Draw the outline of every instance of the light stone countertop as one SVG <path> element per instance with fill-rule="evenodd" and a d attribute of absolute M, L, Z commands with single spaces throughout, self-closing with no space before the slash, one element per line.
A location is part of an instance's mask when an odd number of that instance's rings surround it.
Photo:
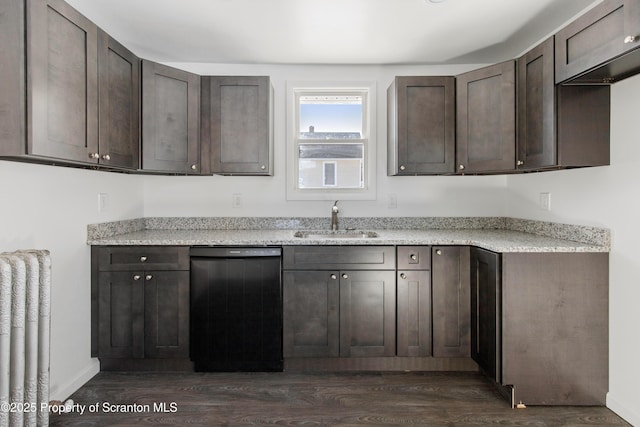
<path fill-rule="evenodd" d="M 214 246 L 270 246 L 303 245 L 470 245 L 501 253 L 518 252 L 609 252 L 609 246 L 586 243 L 512 230 L 480 229 L 431 229 L 425 230 L 403 229 L 365 229 L 378 233 L 378 238 L 337 238 L 329 236 L 300 238 L 294 236 L 296 230 L 288 229 L 223 230 L 217 229 L 193 229 L 183 230 L 148 229 L 87 240 L 89 245 L 115 245 Z M 313 229 L 305 231 L 313 234 Z"/>

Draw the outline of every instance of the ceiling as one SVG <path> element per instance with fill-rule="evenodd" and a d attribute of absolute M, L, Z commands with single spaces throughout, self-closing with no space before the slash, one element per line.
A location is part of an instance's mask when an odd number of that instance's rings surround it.
<path fill-rule="evenodd" d="M 555 30 L 584 9 L 599 1 L 589 0 L 448 0 L 438 3 L 419 0 L 66 0 L 73 6 L 139 56 L 161 62 L 199 62 L 236 64 L 413 64 L 492 63 L 515 57 Z"/>

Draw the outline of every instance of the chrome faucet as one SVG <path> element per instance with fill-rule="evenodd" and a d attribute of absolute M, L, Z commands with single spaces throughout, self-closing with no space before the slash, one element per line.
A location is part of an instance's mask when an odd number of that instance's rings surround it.
<path fill-rule="evenodd" d="M 337 206 L 338 201 L 335 201 L 335 202 L 332 208 L 331 217 L 331 230 L 333 231 L 337 231 L 338 229 L 338 216 L 339 210 Z"/>

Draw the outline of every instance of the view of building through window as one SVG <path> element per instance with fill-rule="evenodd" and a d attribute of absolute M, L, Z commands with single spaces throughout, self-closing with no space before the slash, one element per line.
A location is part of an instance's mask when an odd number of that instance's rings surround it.
<path fill-rule="evenodd" d="M 344 188 L 349 189 L 364 189 L 365 148 L 363 130 L 363 110 L 364 96 L 360 94 L 305 94 L 298 97 L 299 114 L 298 119 L 298 184 L 300 189 Z"/>

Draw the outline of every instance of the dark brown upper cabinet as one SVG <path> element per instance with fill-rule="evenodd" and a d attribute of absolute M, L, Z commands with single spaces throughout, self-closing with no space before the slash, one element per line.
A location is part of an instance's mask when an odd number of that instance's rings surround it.
<path fill-rule="evenodd" d="M 429 76 L 421 77 L 396 77 L 387 91 L 388 133 L 388 175 L 421 175 L 454 173 L 455 168 L 455 79 L 451 76 L 437 77 Z"/>
<path fill-rule="evenodd" d="M 517 158 L 516 166 L 518 170 L 528 170 L 557 165 L 556 135 L 556 92 L 554 76 L 554 39 L 552 37 L 517 59 L 518 80 L 517 85 L 518 89 Z"/>
<path fill-rule="evenodd" d="M 133 169 L 139 169 L 139 149 L 140 81 L 140 59 L 104 32 L 99 29 L 98 36 L 99 142 L 99 163 L 106 166 Z"/>
<path fill-rule="evenodd" d="M 30 119 L 27 137 L 27 154 L 84 163 L 98 163 L 98 107 L 97 26 L 62 0 L 34 0 L 27 3 L 27 38 L 29 45 L 27 51 L 28 77 L 27 98 L 27 115 Z"/>
<path fill-rule="evenodd" d="M 518 59 L 518 122 L 517 126 L 518 144 L 517 170 L 536 170 L 548 168 L 561 168 L 609 165 L 610 131 L 610 89 L 608 85 L 576 85 L 556 86 L 554 76 L 554 39 L 550 38 Z"/>
<path fill-rule="evenodd" d="M 581 83 L 611 83 L 640 72 L 640 50 L 636 50 L 640 45 L 640 0 L 606 0 L 559 31 L 556 35 L 556 83 L 569 81 Z"/>
<path fill-rule="evenodd" d="M 25 6 L 23 1 L 2 1 L 0 5 L 0 73 L 0 104 L 0 156 L 17 156 L 26 154 L 26 104 L 25 93 L 26 89 L 25 48 Z"/>
<path fill-rule="evenodd" d="M 456 97 L 457 116 L 456 121 L 457 149 L 456 160 L 458 173 L 473 173 L 513 171 L 515 167 L 516 110 L 515 61 L 508 61 L 459 75 L 456 79 L 457 92 Z"/>
<path fill-rule="evenodd" d="M 208 76 L 202 78 L 202 109 L 201 113 L 202 139 L 202 174 L 243 175 L 273 175 L 273 90 L 269 77 L 255 76 Z"/>
<path fill-rule="evenodd" d="M 3 95 L 0 101 L 0 155 L 32 161 L 58 164 L 103 165 L 113 168 L 138 169 L 139 99 L 139 61 L 136 57 L 66 3 L 59 0 L 37 0 L 30 2 L 3 2 L 0 6 L 0 52 L 3 59 L 0 65 L 0 88 Z"/>
<path fill-rule="evenodd" d="M 186 174 L 200 174 L 199 147 L 200 91 L 200 76 L 150 61 L 142 60 L 142 170 L 147 171 Z"/>

